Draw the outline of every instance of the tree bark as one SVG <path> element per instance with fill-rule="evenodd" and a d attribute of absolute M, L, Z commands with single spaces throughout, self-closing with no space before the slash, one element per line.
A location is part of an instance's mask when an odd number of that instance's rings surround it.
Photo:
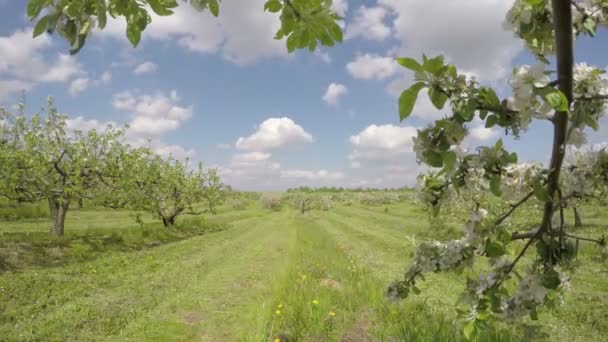
<path fill-rule="evenodd" d="M 55 197 L 50 197 L 48 200 L 49 204 L 51 220 L 50 227 L 50 235 L 53 237 L 60 237 L 64 236 L 64 230 L 65 218 L 70 204 L 69 200 L 60 201 Z"/>
<path fill-rule="evenodd" d="M 575 228 L 579 228 L 582 227 L 582 221 L 580 215 L 576 206 L 573 206 L 573 210 L 575 222 Z"/>
<path fill-rule="evenodd" d="M 184 208 L 176 208 L 168 215 L 167 215 L 161 211 L 159 211 L 164 227 L 170 227 L 174 225 L 176 221 L 177 216 L 184 211 Z"/>
<path fill-rule="evenodd" d="M 570 1 L 560 0 L 552 0 L 554 30 L 555 34 L 558 83 L 558 89 L 567 97 L 569 105 L 573 100 L 573 58 L 572 11 Z M 559 186 L 559 180 L 562 166 L 565 154 L 565 146 L 567 137 L 568 121 L 568 111 L 556 111 L 553 118 L 554 134 L 553 145 L 550 164 L 549 168 L 551 172 L 548 177 L 547 194 L 554 200 L 545 202 L 543 219 L 540 228 L 542 232 L 546 232 L 551 229 L 551 221 L 554 210 L 554 204 Z"/>

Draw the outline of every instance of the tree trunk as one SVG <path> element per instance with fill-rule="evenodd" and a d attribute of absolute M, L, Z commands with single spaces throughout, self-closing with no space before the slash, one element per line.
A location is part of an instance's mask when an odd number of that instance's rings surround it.
<path fill-rule="evenodd" d="M 582 227 L 582 221 L 580 215 L 576 206 L 573 206 L 573 210 L 575 222 L 575 228 L 579 228 Z"/>
<path fill-rule="evenodd" d="M 83 207 L 83 200 L 84 199 L 80 198 L 78 200 L 78 205 L 79 209 L 82 209 Z"/>
<path fill-rule="evenodd" d="M 174 225 L 176 221 L 177 216 L 184 211 L 184 208 L 176 208 L 168 215 L 167 215 L 161 210 L 159 213 L 161 217 L 164 227 L 170 227 Z"/>
<path fill-rule="evenodd" d="M 50 229 L 50 235 L 53 237 L 60 237 L 64 236 L 64 229 L 65 219 L 69 206 L 69 200 L 65 200 L 61 202 L 55 197 L 48 198 L 49 204 L 51 220 Z"/>
<path fill-rule="evenodd" d="M 573 95 L 573 58 L 572 11 L 570 1 L 558 0 L 552 0 L 554 29 L 555 33 L 558 88 L 567 98 L 568 104 L 572 103 Z M 562 166 L 565 154 L 568 126 L 568 111 L 556 111 L 553 118 L 554 134 L 553 144 L 550 164 L 549 168 L 551 172 L 548 177 L 547 194 L 554 200 L 545 202 L 544 214 L 539 232 L 547 232 L 551 228 L 551 221 L 554 210 L 554 203 L 559 191 L 559 180 Z"/>

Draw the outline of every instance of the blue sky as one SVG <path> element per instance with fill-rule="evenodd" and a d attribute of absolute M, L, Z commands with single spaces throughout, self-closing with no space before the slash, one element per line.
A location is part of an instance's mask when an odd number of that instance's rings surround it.
<path fill-rule="evenodd" d="M 410 83 L 411 75 L 393 63 L 392 57 L 399 55 L 418 57 L 423 51 L 428 54 L 443 53 L 453 63 L 474 75 L 483 83 L 495 85 L 502 96 L 509 96 L 508 78 L 514 65 L 533 62 L 520 41 L 501 29 L 501 22 L 511 2 L 502 0 L 472 0 L 460 2 L 400 0 L 334 1 L 337 11 L 344 14 L 346 39 L 342 45 L 312 53 L 305 51 L 288 56 L 283 42 L 271 39 L 278 24 L 277 18 L 262 11 L 264 0 L 224 1 L 219 20 L 183 5 L 172 17 L 154 18 L 139 47 L 131 48 L 124 36 L 124 24 L 111 21 L 104 32 L 96 32 L 79 55 L 69 57 L 67 44 L 58 37 L 47 35 L 31 40 L 31 25 L 25 17 L 25 1 L 0 1 L 0 103 L 8 107 L 19 101 L 21 91 L 26 90 L 28 109 L 35 110 L 45 105 L 47 95 L 54 97 L 59 110 L 72 118 L 71 125 L 81 128 L 99 128 L 110 122 L 131 125 L 127 139 L 134 145 L 148 143 L 160 153 L 189 158 L 217 168 L 227 182 L 240 189 L 275 190 L 299 185 L 374 186 L 391 186 L 413 185 L 420 170 L 411 151 L 411 138 L 419 128 L 441 115 L 424 98 L 417 106 L 412 117 L 403 123 L 398 121 L 396 96 Z M 545 160 L 549 154 L 551 131 L 548 124 L 538 123 L 517 142 L 504 137 L 508 147 L 520 154 L 520 160 Z M 597 38 L 577 41 L 577 60 L 604 67 L 608 64 L 607 34 L 603 30 Z M 491 143 L 502 136 L 500 131 L 484 129 L 473 122 L 471 136 L 466 141 L 468 148 Z M 608 130 L 589 133 L 589 144 L 608 141 Z"/>

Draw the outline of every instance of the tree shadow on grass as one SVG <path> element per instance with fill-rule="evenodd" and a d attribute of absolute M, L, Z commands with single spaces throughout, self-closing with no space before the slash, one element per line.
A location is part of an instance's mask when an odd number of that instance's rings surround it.
<path fill-rule="evenodd" d="M 180 241 L 196 236 L 219 231 L 228 228 L 229 224 L 211 224 L 197 220 L 192 223 L 186 222 L 167 229 L 159 224 L 149 224 L 139 227 L 110 230 L 106 229 L 94 229 L 78 232 L 68 232 L 63 238 L 50 238 L 46 232 L 13 232 L 0 234 L 0 274 L 9 271 L 17 271 L 25 269 L 38 267 L 43 268 L 57 267 L 73 263 L 89 261 L 113 252 L 128 252 L 148 249 Z"/>

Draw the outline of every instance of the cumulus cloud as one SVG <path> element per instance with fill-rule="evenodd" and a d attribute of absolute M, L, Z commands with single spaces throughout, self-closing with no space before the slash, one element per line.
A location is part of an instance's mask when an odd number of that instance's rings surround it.
<path fill-rule="evenodd" d="M 162 93 L 151 94 L 142 94 L 137 91 L 126 91 L 114 95 L 112 105 L 117 109 L 130 112 L 133 117 L 129 124 L 131 131 L 140 134 L 147 134 L 151 136 L 158 136 L 177 129 L 186 121 L 191 118 L 193 110 L 192 106 L 185 107 L 178 104 L 178 100 L 177 93 L 172 92 L 169 96 Z"/>
<path fill-rule="evenodd" d="M 158 65 L 152 62 L 148 61 L 142 63 L 137 65 L 133 71 L 136 75 L 138 75 L 155 72 L 158 68 Z"/>
<path fill-rule="evenodd" d="M 370 40 L 381 41 L 389 37 L 391 33 L 391 28 L 384 23 L 384 20 L 388 12 L 384 7 L 373 7 L 369 8 L 365 6 L 361 6 L 357 11 L 354 18 L 346 27 L 345 39 L 350 39 L 358 37 Z"/>
<path fill-rule="evenodd" d="M 458 1 L 432 0 L 423 1 L 413 0 L 378 0 L 379 4 L 391 10 L 394 17 L 393 24 L 394 37 L 400 41 L 400 47 L 399 52 L 410 56 L 417 57 L 424 53 L 431 55 L 442 53 L 453 63 L 462 69 L 477 75 L 483 80 L 494 80 L 502 78 L 509 73 L 511 61 L 521 50 L 523 45 L 520 40 L 515 38 L 511 32 L 503 30 L 501 23 L 512 2 L 501 0 L 480 0 Z"/>
<path fill-rule="evenodd" d="M 345 177 L 344 173 L 340 172 L 333 172 L 326 170 L 322 169 L 317 171 L 311 170 L 283 170 L 280 174 L 281 178 L 298 179 L 308 181 L 334 181 L 343 179 Z"/>
<path fill-rule="evenodd" d="M 350 142 L 353 149 L 349 157 L 352 167 L 360 167 L 365 161 L 386 161 L 397 160 L 404 157 L 408 153 L 412 151 L 413 142 L 412 138 L 417 135 L 417 128 L 406 126 L 402 127 L 388 124 L 384 125 L 378 125 L 372 124 L 357 134 L 350 137 Z"/>
<path fill-rule="evenodd" d="M 73 56 L 61 53 L 53 55 L 46 53 L 52 44 L 49 36 L 44 34 L 32 40 L 32 28 L 22 30 L 18 30 L 7 36 L 0 36 L 0 78 L 2 82 L 0 86 L 0 99 L 22 90 L 28 90 L 40 83 L 58 83 L 67 82 L 74 78 L 87 75 L 82 66 Z"/>
<path fill-rule="evenodd" d="M 339 15 L 343 17 L 344 17 L 348 9 L 348 5 L 347 0 L 334 0 L 332 3 L 332 10 Z"/>
<path fill-rule="evenodd" d="M 262 152 L 248 152 L 246 153 L 239 153 L 233 156 L 232 160 L 232 164 L 234 165 L 239 164 L 246 164 L 256 162 L 266 161 L 266 160 L 270 159 L 271 155 L 270 153 Z"/>
<path fill-rule="evenodd" d="M 338 104 L 340 98 L 348 92 L 347 87 L 342 84 L 332 82 L 328 87 L 323 97 L 322 96 L 323 101 L 330 105 L 334 106 Z"/>
<path fill-rule="evenodd" d="M 300 126 L 291 119 L 287 117 L 270 118 L 261 123 L 255 133 L 247 137 L 239 137 L 236 142 L 235 146 L 237 150 L 256 151 L 266 151 L 275 149 L 290 145 L 304 143 L 309 143 L 313 141 L 313 137 Z"/>
<path fill-rule="evenodd" d="M 186 50 L 198 53 L 219 53 L 226 59 L 238 64 L 248 64 L 263 58 L 280 57 L 289 57 L 283 41 L 279 41 L 273 38 L 280 25 L 280 21 L 278 15 L 263 11 L 265 0 L 250 0 L 248 1 L 227 1 L 222 3 L 221 8 L 222 14 L 217 18 L 213 17 L 208 11 L 198 12 L 186 3 L 181 3 L 172 16 L 159 16 L 152 14 L 152 22 L 144 32 L 142 38 L 146 39 L 175 42 Z M 124 35 L 126 26 L 123 19 L 118 20 L 109 20 L 108 25 L 103 31 L 96 32 L 99 36 L 112 37 L 126 42 Z"/>
<path fill-rule="evenodd" d="M 350 62 L 345 66 L 350 75 L 356 79 L 361 79 L 368 80 L 373 79 L 378 80 L 382 80 L 395 75 L 399 69 L 399 66 L 393 58 L 389 57 L 382 57 L 378 55 L 366 53 L 366 54 L 357 56 L 354 61 Z"/>
<path fill-rule="evenodd" d="M 112 121 L 104 122 L 98 120 L 92 119 L 86 119 L 80 116 L 73 118 L 68 118 L 66 121 L 67 128 L 73 130 L 78 130 L 84 132 L 88 132 L 92 130 L 101 131 L 105 130 L 105 128 L 109 125 L 114 127 L 118 127 L 116 123 Z"/>
<path fill-rule="evenodd" d="M 68 91 L 70 95 L 74 96 L 88 89 L 88 88 L 111 82 L 112 77 L 111 73 L 106 71 L 97 79 L 91 79 L 87 76 L 83 77 L 79 77 L 71 81 L 69 86 Z"/>

